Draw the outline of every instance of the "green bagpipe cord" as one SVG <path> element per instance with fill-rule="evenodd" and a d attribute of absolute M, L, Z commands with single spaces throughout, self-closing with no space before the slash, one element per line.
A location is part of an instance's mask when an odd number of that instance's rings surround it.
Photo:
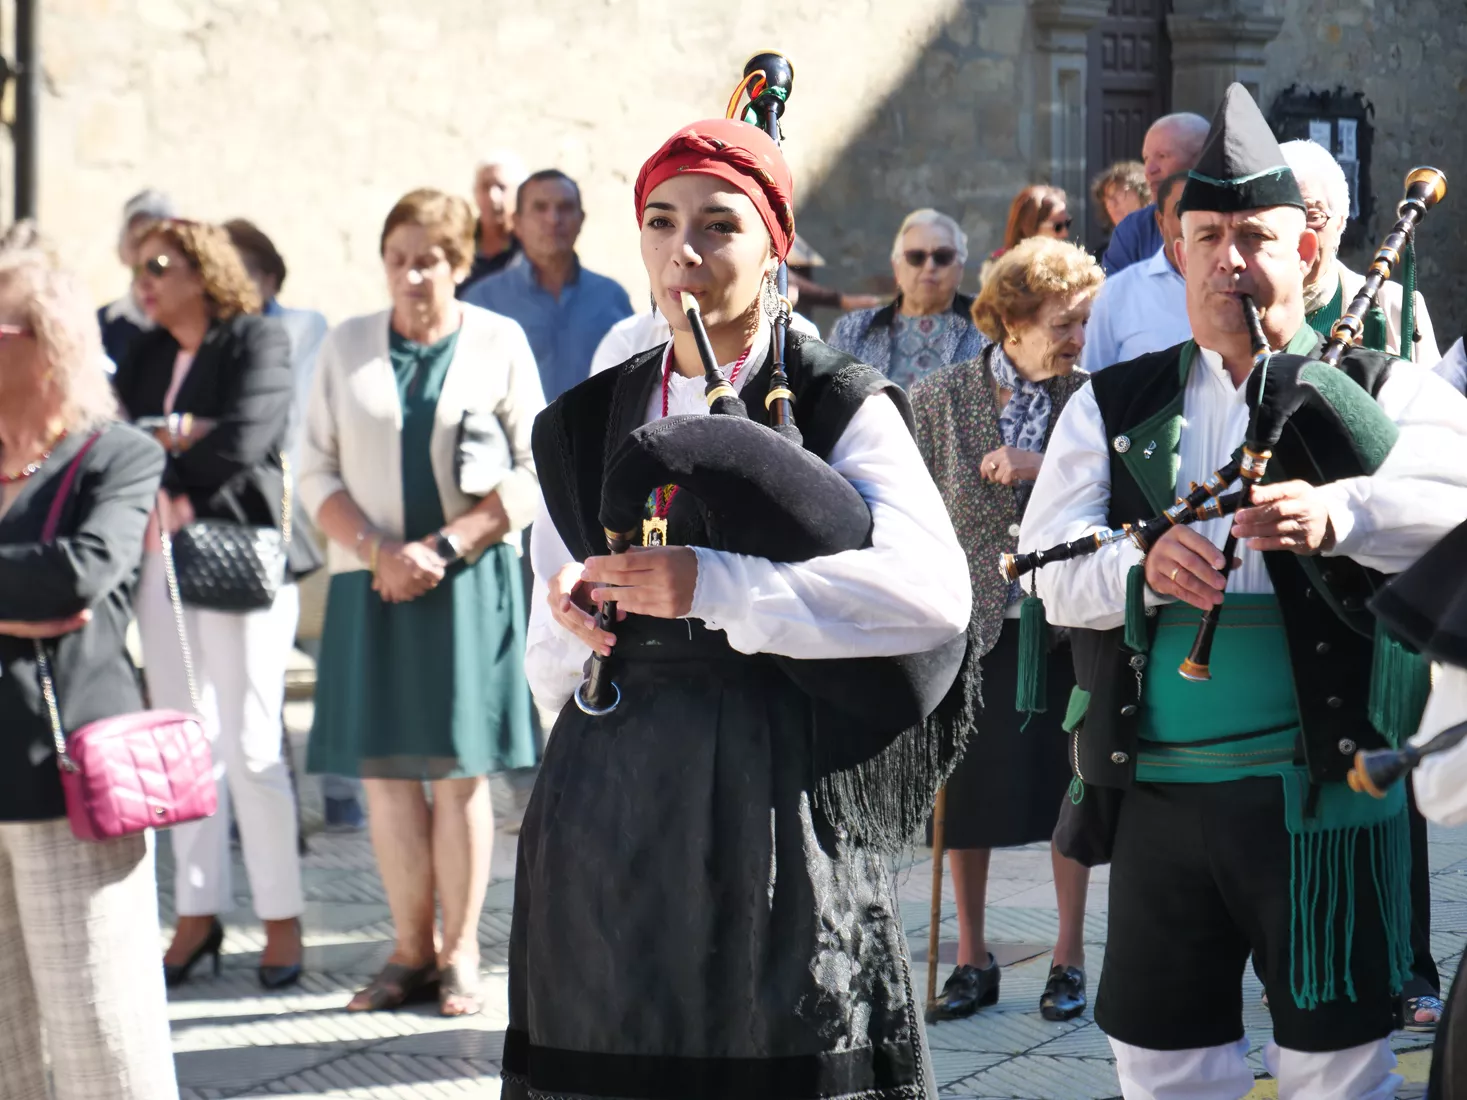
<path fill-rule="evenodd" d="M 1414 233 L 1405 247 L 1402 268 L 1403 294 L 1401 312 L 1401 339 L 1399 355 L 1404 358 L 1413 359 L 1415 333 L 1416 261 L 1415 260 Z"/>

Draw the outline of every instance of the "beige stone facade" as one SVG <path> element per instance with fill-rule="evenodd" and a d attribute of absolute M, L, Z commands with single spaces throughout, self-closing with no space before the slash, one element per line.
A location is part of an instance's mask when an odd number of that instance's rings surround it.
<path fill-rule="evenodd" d="M 796 85 L 786 124 L 787 152 L 797 172 L 801 230 L 831 263 L 831 279 L 851 287 L 883 285 L 892 232 L 907 210 L 933 204 L 961 219 L 977 258 L 997 245 L 1009 199 L 1024 183 L 1045 180 L 1065 185 L 1078 207 L 1095 166 L 1085 160 L 1089 36 L 1117 0 L 744 0 L 738 5 L 637 0 L 48 0 L 41 5 L 45 84 L 41 121 L 41 216 L 70 259 L 86 272 L 100 300 L 120 292 L 125 279 L 112 254 L 120 202 L 145 184 L 168 189 L 190 215 L 208 219 L 250 216 L 275 237 L 292 270 L 283 299 L 341 318 L 382 304 L 376 234 L 392 200 L 410 187 L 430 185 L 467 192 L 474 161 L 487 148 L 513 146 L 534 167 L 559 166 L 583 182 L 588 217 L 581 250 L 586 265 L 619 278 L 637 302 L 645 292 L 629 204 L 639 162 L 678 124 L 720 113 L 746 56 L 761 48 L 780 48 L 795 60 Z M 1374 182 L 1380 233 L 1412 163 L 1435 160 L 1462 183 L 1423 233 L 1423 286 L 1446 331 L 1467 326 L 1467 144 L 1467 22 L 1459 0 L 1173 0 L 1170 10 L 1172 106 L 1208 112 L 1228 79 L 1241 79 L 1268 100 L 1288 84 L 1361 91 L 1375 106 Z"/>

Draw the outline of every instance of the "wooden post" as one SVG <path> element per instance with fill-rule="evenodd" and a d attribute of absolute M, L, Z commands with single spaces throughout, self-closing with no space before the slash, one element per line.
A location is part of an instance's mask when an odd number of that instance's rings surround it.
<path fill-rule="evenodd" d="M 929 936 L 927 986 L 927 1003 L 930 1007 L 935 1001 L 940 939 L 940 920 L 941 916 L 946 790 L 945 784 L 937 793 L 934 806 L 932 822 L 932 855 L 933 865 Z"/>

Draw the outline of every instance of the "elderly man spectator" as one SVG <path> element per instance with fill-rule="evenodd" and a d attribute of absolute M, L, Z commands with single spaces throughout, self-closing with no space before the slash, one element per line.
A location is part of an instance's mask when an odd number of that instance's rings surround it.
<path fill-rule="evenodd" d="M 1116 162 L 1094 178 L 1090 192 L 1096 203 L 1097 219 L 1109 233 L 1126 217 L 1153 201 L 1153 189 L 1146 176 L 1144 164 L 1139 161 L 1130 160 Z"/>
<path fill-rule="evenodd" d="M 476 167 L 473 188 L 477 217 L 475 228 L 475 254 L 468 274 L 460 285 L 457 297 L 462 299 L 468 289 L 486 277 L 502 270 L 520 251 L 520 243 L 513 231 L 514 218 L 513 197 L 527 174 L 522 160 L 511 151 L 495 151 L 482 159 Z"/>
<path fill-rule="evenodd" d="M 144 312 L 136 296 L 135 283 L 130 282 L 128 290 L 123 296 L 101 308 L 98 312 L 103 348 L 113 364 L 120 363 L 137 336 L 152 329 L 154 325 Z M 173 202 L 165 193 L 154 189 L 147 189 L 133 196 L 125 203 L 117 247 L 118 259 L 128 269 L 130 280 L 138 263 L 137 248 L 143 234 L 154 221 L 175 217 L 176 211 Z"/>
<path fill-rule="evenodd" d="M 1327 336 L 1343 310 L 1364 285 L 1365 277 L 1347 268 L 1337 257 L 1351 207 L 1348 181 L 1338 162 L 1324 146 L 1309 140 L 1295 140 L 1281 144 L 1282 151 L 1297 180 L 1306 204 L 1306 223 L 1319 239 L 1320 249 L 1305 282 L 1306 319 L 1313 328 Z M 1402 310 L 1404 294 L 1401 284 L 1390 280 L 1382 285 L 1375 307 L 1367 315 L 1360 343 L 1371 350 L 1386 351 L 1431 367 L 1441 358 L 1425 303 L 1419 292 L 1415 296 L 1415 337 L 1410 348 L 1402 350 Z"/>
<path fill-rule="evenodd" d="M 972 297 L 957 293 L 968 254 L 968 238 L 954 219 L 934 209 L 919 209 L 906 216 L 894 240 L 891 262 L 899 292 L 892 304 L 850 312 L 837 321 L 827 343 L 877 368 L 906 389 L 935 369 L 975 358 L 986 341 L 971 320 Z"/>
<path fill-rule="evenodd" d="M 1162 179 L 1175 173 L 1188 171 L 1197 163 L 1209 129 L 1208 120 L 1192 112 L 1165 115 L 1151 125 L 1144 139 L 1142 154 L 1147 181 L 1154 190 Z M 1155 207 L 1153 203 L 1125 217 L 1116 227 L 1102 261 L 1102 266 L 1107 276 L 1112 276 L 1134 263 L 1152 258 L 1162 242 L 1155 218 Z"/>
<path fill-rule="evenodd" d="M 1185 281 L 1178 270 L 1175 253 L 1176 243 L 1181 235 L 1180 215 L 1175 210 L 1188 174 L 1179 171 L 1163 179 L 1156 187 L 1156 218 L 1163 243 L 1149 260 L 1130 266 L 1103 285 L 1090 314 L 1081 366 L 1090 374 L 1119 362 L 1181 343 L 1192 335 L 1187 315 Z"/>
<path fill-rule="evenodd" d="M 626 291 L 613 280 L 582 268 L 574 247 L 585 219 L 579 187 L 568 175 L 554 168 L 533 173 L 519 186 L 515 209 L 515 225 L 523 250 L 502 272 L 489 276 L 463 295 L 463 300 L 516 320 L 526 332 L 534 353 L 547 403 L 589 376 L 590 362 L 602 337 L 615 323 L 633 313 Z"/>

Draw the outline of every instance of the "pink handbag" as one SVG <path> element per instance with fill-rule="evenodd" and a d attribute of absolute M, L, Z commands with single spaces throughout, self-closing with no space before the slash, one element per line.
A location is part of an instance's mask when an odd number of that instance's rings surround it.
<path fill-rule="evenodd" d="M 217 796 L 212 753 L 201 717 L 177 711 L 153 710 L 97 720 L 72 733 L 69 739 L 64 734 L 49 659 L 40 640 L 35 642 L 38 673 L 52 729 L 71 830 L 81 840 L 103 841 L 204 818 L 217 811 Z M 191 695 L 196 711 L 198 697 L 169 540 L 166 534 L 162 538 L 164 563 Z M 53 541 L 63 508 L 82 460 L 97 439 L 95 434 L 83 447 L 66 471 L 43 530 L 42 543 Z"/>

